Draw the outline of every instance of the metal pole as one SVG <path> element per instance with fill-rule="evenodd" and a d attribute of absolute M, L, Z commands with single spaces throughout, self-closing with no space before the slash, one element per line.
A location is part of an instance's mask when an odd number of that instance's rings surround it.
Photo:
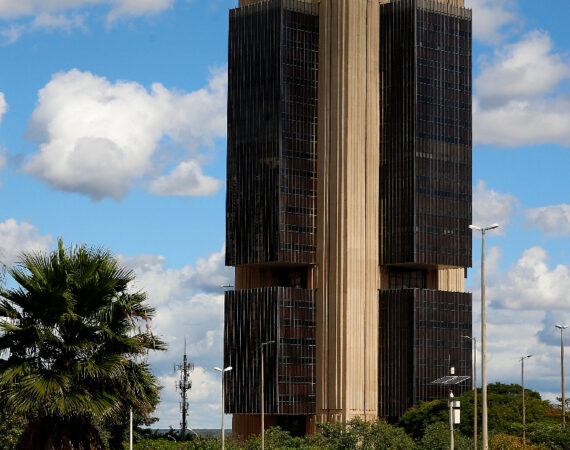
<path fill-rule="evenodd" d="M 223 450 L 225 449 L 225 412 L 224 403 L 225 399 L 224 384 L 224 380 L 225 370 L 223 370 L 222 373 L 222 427 L 221 431 L 222 449 Z"/>
<path fill-rule="evenodd" d="M 488 450 L 488 422 L 487 399 L 487 379 L 486 348 L 486 315 L 485 292 L 485 229 L 482 229 L 482 246 L 481 269 L 481 336 L 482 358 L 482 446 L 483 450 Z"/>
<path fill-rule="evenodd" d="M 561 373 L 562 395 L 562 428 L 565 429 L 565 389 L 564 366 L 564 349 L 563 332 L 564 328 L 560 326 L 561 338 Z"/>
<path fill-rule="evenodd" d="M 471 340 L 473 344 L 472 351 L 473 349 L 473 362 L 474 360 L 473 369 L 473 381 L 474 401 L 473 406 L 474 404 L 474 429 L 473 434 L 474 450 L 477 450 L 477 389 L 477 365 L 476 348 L 477 340 L 475 337 L 467 336 L 462 336 L 463 338 Z"/>
<path fill-rule="evenodd" d="M 454 433 L 453 424 L 454 420 L 453 403 L 453 399 L 454 397 L 452 391 L 450 391 L 449 402 L 449 416 L 450 438 L 450 450 L 454 450 Z"/>
<path fill-rule="evenodd" d="M 261 449 L 264 450 L 264 354 L 263 343 L 261 346 Z"/>
<path fill-rule="evenodd" d="M 525 405 L 524 384 L 524 361 L 525 357 L 521 358 L 521 371 L 522 393 L 522 410 L 523 432 L 523 445 L 525 445 L 526 441 L 526 432 L 525 428 L 526 424 L 525 409 Z"/>
<path fill-rule="evenodd" d="M 477 450 L 477 339 L 473 337 L 473 342 L 475 349 L 475 354 L 473 358 L 475 365 L 475 369 L 473 372 L 473 411 L 474 416 L 473 419 L 473 449 Z"/>
<path fill-rule="evenodd" d="M 133 448 L 133 419 L 132 408 L 130 408 L 129 430 L 129 449 L 132 450 Z"/>

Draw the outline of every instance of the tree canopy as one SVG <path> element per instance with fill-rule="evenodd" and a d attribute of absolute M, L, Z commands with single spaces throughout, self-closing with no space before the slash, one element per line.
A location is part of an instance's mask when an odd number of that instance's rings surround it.
<path fill-rule="evenodd" d="M 134 278 L 133 272 L 121 266 L 107 249 L 82 246 L 64 247 L 63 241 L 59 238 L 57 249 L 50 253 L 23 253 L 15 267 L 7 271 L 18 287 L 0 291 L 0 389 L 12 410 L 25 416 L 29 424 L 20 441 L 37 442 L 32 439 L 45 425 L 52 428 L 70 423 L 81 424 L 85 428 L 108 423 L 130 407 L 146 416 L 157 404 L 159 386 L 144 358 L 149 350 L 164 350 L 167 346 L 151 332 L 148 325 L 154 311 L 146 302 L 146 293 L 131 290 L 130 285 Z"/>

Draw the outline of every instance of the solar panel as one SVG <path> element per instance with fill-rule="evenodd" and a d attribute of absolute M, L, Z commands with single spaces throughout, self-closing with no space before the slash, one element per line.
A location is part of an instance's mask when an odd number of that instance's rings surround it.
<path fill-rule="evenodd" d="M 471 377 L 467 376 L 459 376 L 452 375 L 448 376 L 445 376 L 432 381 L 432 384 L 453 385 L 458 384 L 469 379 Z"/>

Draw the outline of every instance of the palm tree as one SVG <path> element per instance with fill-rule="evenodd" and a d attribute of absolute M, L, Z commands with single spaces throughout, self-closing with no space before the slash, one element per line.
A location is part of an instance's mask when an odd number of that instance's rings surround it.
<path fill-rule="evenodd" d="M 99 449 L 103 444 L 98 428 L 119 419 L 121 412 L 130 408 L 147 416 L 156 406 L 160 387 L 145 361 L 148 350 L 165 350 L 167 346 L 150 332 L 149 323 L 154 310 L 145 303 L 146 294 L 129 289 L 134 277 L 132 272 L 122 267 L 108 250 L 83 246 L 65 248 L 60 237 L 57 250 L 50 253 L 24 253 L 15 267 L 8 272 L 17 284 L 16 288 L 0 291 L 0 390 L 8 400 L 9 407 L 27 417 L 28 424 L 18 443 L 20 449 Z"/>

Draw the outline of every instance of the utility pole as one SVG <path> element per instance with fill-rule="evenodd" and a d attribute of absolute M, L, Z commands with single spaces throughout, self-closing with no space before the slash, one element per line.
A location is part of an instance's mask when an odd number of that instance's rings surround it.
<path fill-rule="evenodd" d="M 485 276 L 485 233 L 490 230 L 498 228 L 499 224 L 493 224 L 486 227 L 480 227 L 473 225 L 468 226 L 473 230 L 481 231 L 482 240 L 481 261 L 481 325 L 482 373 L 482 450 L 488 450 L 488 416 L 487 393 L 487 355 L 486 324 Z"/>
<path fill-rule="evenodd" d="M 561 377 L 562 399 L 562 428 L 565 429 L 565 390 L 564 367 L 564 348 L 563 331 L 569 326 L 560 325 L 556 324 L 555 327 L 560 329 L 561 341 Z"/>
<path fill-rule="evenodd" d="M 474 349 L 473 356 L 474 365 L 473 372 L 473 376 L 474 406 L 474 430 L 473 434 L 474 446 L 474 450 L 477 450 L 477 419 L 478 421 L 477 414 L 477 406 L 478 408 L 477 401 L 477 338 L 468 336 L 462 336 L 463 338 L 471 340 L 473 344 Z"/>
<path fill-rule="evenodd" d="M 269 345 L 275 343 L 275 341 L 268 341 L 264 342 L 260 345 L 261 355 L 261 365 L 260 369 L 261 373 L 261 406 L 260 404 L 261 410 L 261 449 L 264 450 L 264 440 L 265 442 L 264 435 L 265 434 L 264 427 L 265 429 L 264 422 L 264 417 L 265 413 L 264 406 L 264 346 Z"/>
<path fill-rule="evenodd" d="M 225 373 L 232 370 L 232 366 L 230 366 L 223 369 L 215 366 L 214 370 L 220 372 L 222 376 L 222 398 L 221 402 L 222 416 L 221 435 L 222 443 L 222 450 L 225 450 L 225 420 L 224 422 L 225 416 L 225 394 L 224 377 Z"/>
<path fill-rule="evenodd" d="M 184 341 L 184 355 L 182 364 L 174 365 L 174 371 L 180 371 L 180 379 L 175 384 L 176 389 L 180 392 L 181 399 L 180 406 L 182 416 L 181 425 L 181 440 L 185 440 L 185 434 L 187 427 L 187 416 L 189 407 L 188 394 L 192 386 L 192 383 L 190 379 L 190 374 L 194 369 L 194 363 L 190 363 L 187 361 L 186 346 L 186 338 Z"/>
<path fill-rule="evenodd" d="M 449 416 L 450 438 L 450 450 L 454 450 L 454 426 L 453 428 L 454 422 L 454 408 L 453 410 L 454 402 L 454 396 L 452 391 L 450 389 L 449 400 Z"/>

